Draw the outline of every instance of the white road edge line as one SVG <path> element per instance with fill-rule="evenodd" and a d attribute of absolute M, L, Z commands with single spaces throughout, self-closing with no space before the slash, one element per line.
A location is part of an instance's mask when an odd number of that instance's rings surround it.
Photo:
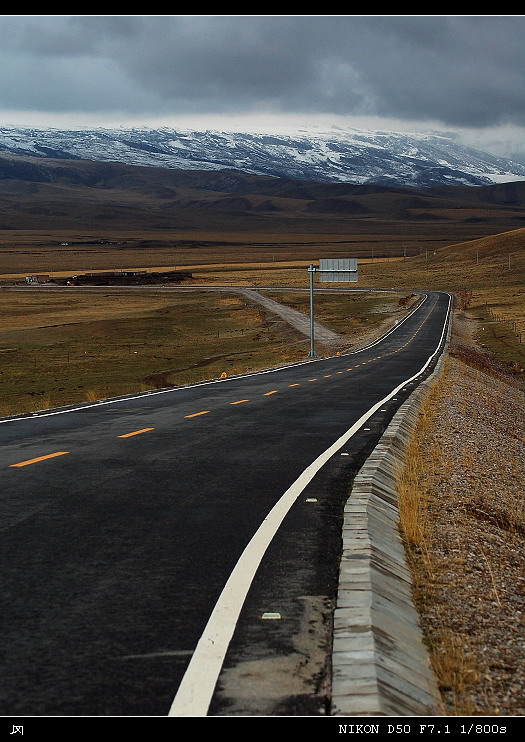
<path fill-rule="evenodd" d="M 382 405 L 393 397 L 407 384 L 419 377 L 430 364 L 441 348 L 449 319 L 451 304 L 451 295 L 440 339 L 436 349 L 417 373 L 397 386 L 391 393 L 375 404 L 344 434 L 311 464 L 303 472 L 283 495 L 269 513 L 243 552 L 226 583 L 201 636 L 171 706 L 168 716 L 206 716 L 230 641 L 233 635 L 241 610 L 258 567 L 271 541 L 291 507 L 316 474 L 324 465 L 361 427 Z"/>
<path fill-rule="evenodd" d="M 145 392 L 139 394 L 98 401 L 64 409 L 45 410 L 20 416 L 10 417 L 0 420 L 0 424 L 19 422 L 23 420 L 36 420 L 46 417 L 72 413 L 107 405 L 120 403 L 162 394 L 174 393 L 193 388 L 243 379 L 290 369 L 317 362 L 329 360 L 329 357 L 305 360 L 294 364 L 228 377 L 224 379 L 214 379 L 179 387 Z M 422 302 L 411 312 L 382 336 L 371 344 L 357 350 L 342 354 L 341 357 L 357 354 L 365 351 L 382 341 L 401 326 L 414 312 L 419 310 L 428 298 L 428 294 L 425 294 Z"/>

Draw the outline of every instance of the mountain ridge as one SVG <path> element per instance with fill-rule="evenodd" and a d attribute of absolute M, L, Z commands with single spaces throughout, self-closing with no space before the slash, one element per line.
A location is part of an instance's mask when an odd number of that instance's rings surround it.
<path fill-rule="evenodd" d="M 525 166 L 460 144 L 443 135 L 332 128 L 327 130 L 305 129 L 289 133 L 269 134 L 207 130 L 139 127 L 106 129 L 63 129 L 0 126 L 0 153 L 33 157 L 41 159 L 85 160 L 180 170 L 234 171 L 254 175 L 356 185 L 382 185 L 430 188 L 442 185 L 480 186 L 525 179 Z"/>

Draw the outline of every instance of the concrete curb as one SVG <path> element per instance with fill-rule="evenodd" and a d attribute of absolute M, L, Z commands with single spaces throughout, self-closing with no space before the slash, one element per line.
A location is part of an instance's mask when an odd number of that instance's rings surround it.
<path fill-rule="evenodd" d="M 412 578 L 406 562 L 404 545 L 398 530 L 398 495 L 396 487 L 396 473 L 403 461 L 405 450 L 416 424 L 421 403 L 443 368 L 451 325 L 450 321 L 445 347 L 432 374 L 418 386 L 397 412 L 376 447 L 355 478 L 345 509 L 342 552 L 337 603 L 334 615 L 334 631 L 332 661 L 332 715 L 359 716 L 433 716 L 442 714 L 439 690 L 431 668 L 419 623 L 419 617 L 412 600 Z"/>

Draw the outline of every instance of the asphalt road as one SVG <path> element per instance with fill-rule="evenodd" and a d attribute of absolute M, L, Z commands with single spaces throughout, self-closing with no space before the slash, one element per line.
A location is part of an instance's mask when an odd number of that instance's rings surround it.
<path fill-rule="evenodd" d="M 272 371 L 1 421 L 0 503 L 2 530 L 2 630 L 0 634 L 0 714 L 7 716 L 93 716 L 320 715 L 329 713 L 330 618 L 336 592 L 343 506 L 353 478 L 397 409 L 432 366 L 449 312 L 449 295 L 431 293 L 417 310 L 378 343 L 360 351 Z"/>

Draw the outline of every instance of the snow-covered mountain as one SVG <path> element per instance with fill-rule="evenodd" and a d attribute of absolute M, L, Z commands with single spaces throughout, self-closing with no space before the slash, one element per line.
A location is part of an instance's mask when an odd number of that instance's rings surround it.
<path fill-rule="evenodd" d="M 0 153 L 47 158 L 81 159 L 102 162 L 112 161 L 135 165 L 186 170 L 230 170 L 252 174 L 296 178 L 316 181 L 430 187 L 440 185 L 486 185 L 525 179 L 525 166 L 481 151 L 462 146 L 447 136 L 333 128 L 327 130 L 307 129 L 280 134 L 270 134 L 161 128 L 132 128 L 69 130 L 9 127 L 0 127 Z"/>

